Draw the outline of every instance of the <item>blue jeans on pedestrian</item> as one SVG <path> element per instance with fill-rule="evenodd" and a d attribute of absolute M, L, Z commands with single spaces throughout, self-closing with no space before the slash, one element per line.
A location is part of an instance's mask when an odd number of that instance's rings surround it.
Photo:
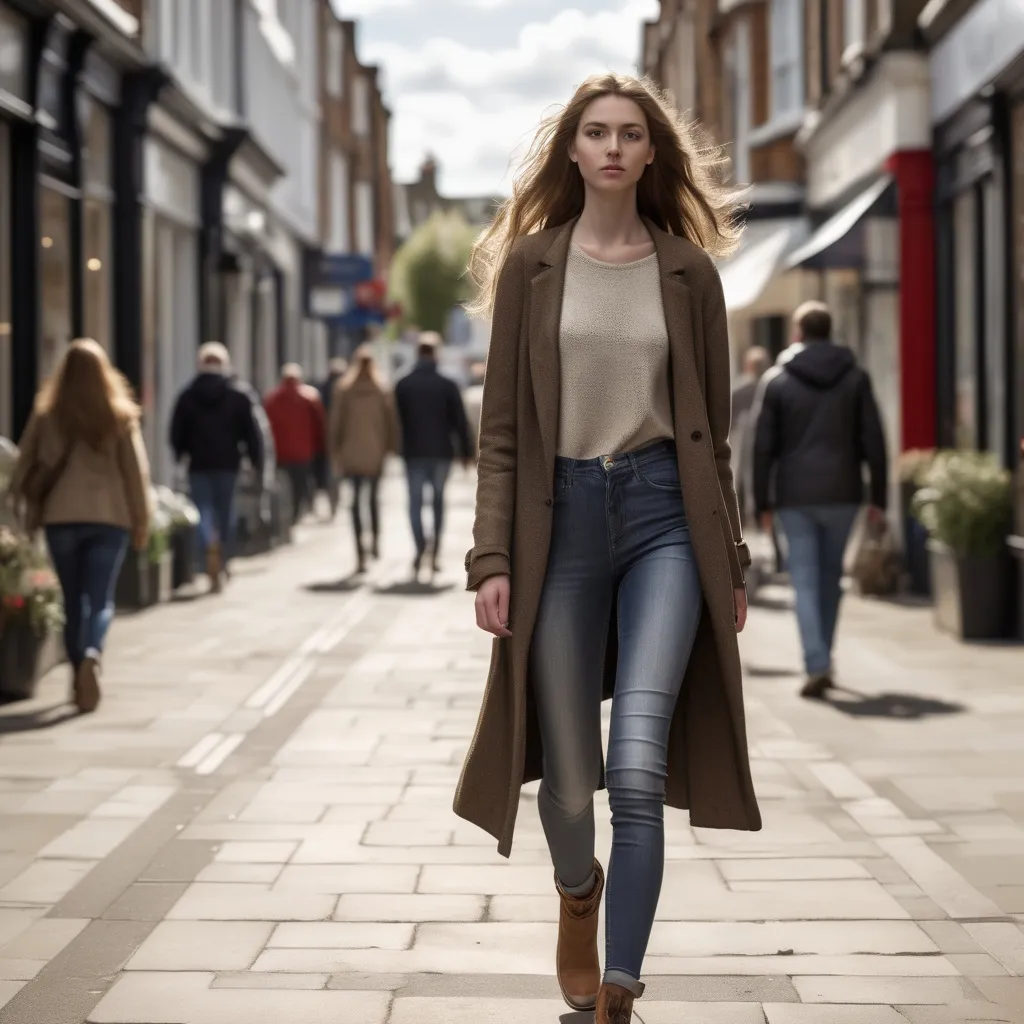
<path fill-rule="evenodd" d="M 422 511 L 426 486 L 430 485 L 433 507 L 433 536 L 435 553 L 439 549 L 444 517 L 444 492 L 451 465 L 451 459 L 428 457 L 414 457 L 406 459 L 410 519 L 418 558 L 426 551 L 427 543 L 422 520 Z"/>
<path fill-rule="evenodd" d="M 661 441 L 631 454 L 584 460 L 556 459 L 553 529 L 544 586 L 530 651 L 530 672 L 543 744 L 543 779 L 539 794 L 539 811 L 557 876 L 563 887 L 577 890 L 591 878 L 595 851 L 594 794 L 600 782 L 602 753 L 601 708 L 608 630 L 614 608 L 618 631 L 618 652 L 606 768 L 613 837 L 606 892 L 606 980 L 641 994 L 639 978 L 661 890 L 664 864 L 664 808 L 669 730 L 703 609 L 702 590 L 685 514 L 674 443 Z"/>
<path fill-rule="evenodd" d="M 821 676 L 832 672 L 832 652 L 841 601 L 844 553 L 858 512 L 857 505 L 837 504 L 782 508 L 777 511 L 788 546 L 787 562 L 796 598 L 796 611 L 806 670 L 809 677 Z"/>
<path fill-rule="evenodd" d="M 129 531 L 114 525 L 99 523 L 50 525 L 46 527 L 46 537 L 54 567 L 62 588 L 65 614 L 64 641 L 68 659 L 76 671 L 87 656 L 99 660 L 114 612 L 114 592 L 127 547 Z"/>
<path fill-rule="evenodd" d="M 235 495 L 238 475 L 237 471 L 194 471 L 189 473 L 190 495 L 200 514 L 199 533 L 200 544 L 204 553 L 215 541 L 220 543 L 223 566 L 227 567 L 234 539 L 235 513 Z"/>

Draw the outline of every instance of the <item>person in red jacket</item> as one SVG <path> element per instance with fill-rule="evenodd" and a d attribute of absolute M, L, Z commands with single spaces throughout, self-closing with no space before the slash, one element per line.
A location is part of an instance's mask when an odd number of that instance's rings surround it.
<path fill-rule="evenodd" d="M 303 383 L 303 371 L 299 365 L 291 363 L 282 368 L 282 381 L 267 397 L 264 404 L 273 434 L 278 465 L 287 475 L 291 484 L 293 498 L 291 522 L 296 523 L 306 505 L 312 505 L 313 492 L 311 486 L 314 461 L 325 452 L 326 420 L 323 404 L 317 389 Z"/>

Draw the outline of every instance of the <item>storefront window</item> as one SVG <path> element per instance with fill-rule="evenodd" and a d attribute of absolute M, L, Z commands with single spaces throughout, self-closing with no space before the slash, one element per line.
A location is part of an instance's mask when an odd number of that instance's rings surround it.
<path fill-rule="evenodd" d="M 70 203 L 67 197 L 54 189 L 43 186 L 40 192 L 40 217 L 42 334 L 38 373 L 40 383 L 52 372 L 64 348 L 71 339 Z"/>
<path fill-rule="evenodd" d="M 954 205 L 955 370 L 956 444 L 964 448 L 976 448 L 979 441 L 977 400 L 978 396 L 978 316 L 977 301 L 978 249 L 976 195 L 972 188 L 958 197 Z"/>
<path fill-rule="evenodd" d="M 10 244 L 11 238 L 10 210 L 11 206 L 10 183 L 10 159 L 9 130 L 6 124 L 0 121 L 0 435 L 10 437 L 12 428 L 11 417 L 12 386 L 11 381 L 11 276 L 12 270 Z"/>
<path fill-rule="evenodd" d="M 112 352 L 111 281 L 111 220 L 110 207 L 107 203 L 91 198 L 84 203 L 84 255 L 85 263 L 84 296 L 84 322 L 86 335 L 94 339 L 110 353 Z"/>
<path fill-rule="evenodd" d="M 0 90 L 22 99 L 28 99 L 28 82 L 26 56 L 27 21 L 5 7 L 0 7 Z"/>
<path fill-rule="evenodd" d="M 984 222 L 984 273 L 983 277 L 984 315 L 984 345 L 985 447 L 1004 459 L 1008 454 L 1007 387 L 1008 365 L 1006 345 L 1005 292 L 1006 281 L 1002 269 L 1005 265 L 1004 234 L 1007 214 L 1004 206 L 1002 189 L 998 187 L 996 181 L 990 177 L 985 182 L 982 191 Z"/>
<path fill-rule="evenodd" d="M 89 108 L 86 132 L 86 198 L 84 204 L 83 258 L 84 262 L 84 325 L 87 336 L 92 337 L 111 354 L 113 349 L 112 318 L 111 237 L 112 233 L 111 146 L 110 116 L 107 109 L 93 101 Z"/>

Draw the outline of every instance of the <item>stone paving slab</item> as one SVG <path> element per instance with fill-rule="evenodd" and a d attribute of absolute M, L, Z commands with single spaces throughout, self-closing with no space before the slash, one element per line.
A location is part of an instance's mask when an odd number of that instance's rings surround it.
<path fill-rule="evenodd" d="M 226 594 L 119 618 L 112 635 L 106 700 L 98 716 L 77 719 L 60 710 L 67 681 L 58 669 L 30 705 L 0 709 L 0 1005 L 0 1024 L 207 1024 L 352 1020 L 364 1024 L 513 1021 L 589 1023 L 588 1015 L 566 1013 L 552 976 L 556 902 L 533 784 L 525 788 L 512 859 L 499 858 L 491 838 L 453 816 L 450 801 L 474 724 L 490 649 L 475 627 L 459 564 L 473 513 L 467 479 L 453 482 L 450 573 L 433 587 L 405 585 L 411 554 L 400 479 L 385 485 L 385 557 L 361 585 L 323 591 L 351 569 L 347 524 L 303 526 L 295 547 L 242 564 Z M 648 995 L 637 1004 L 637 1024 L 878 1024 L 1017 1023 L 1024 999 L 1024 718 L 1020 649 L 963 646 L 934 632 L 927 610 L 852 599 L 846 603 L 837 660 L 843 687 L 826 704 L 800 701 L 797 640 L 788 591 L 768 589 L 742 640 L 752 767 L 766 827 L 758 834 L 691 829 L 678 811 L 666 814 L 666 883 L 647 963 Z M 606 794 L 598 794 L 598 848 L 604 858 L 611 840 Z"/>

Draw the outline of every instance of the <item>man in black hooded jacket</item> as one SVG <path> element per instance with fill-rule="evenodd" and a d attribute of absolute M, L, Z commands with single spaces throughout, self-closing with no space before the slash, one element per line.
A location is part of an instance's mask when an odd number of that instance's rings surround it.
<path fill-rule="evenodd" d="M 764 376 L 757 408 L 754 454 L 754 488 L 757 517 L 769 533 L 776 512 L 788 545 L 788 563 L 796 597 L 796 608 L 807 676 L 802 695 L 820 698 L 833 683 L 832 650 L 840 603 L 844 552 L 860 506 L 867 500 L 872 519 L 881 519 L 887 506 L 888 467 L 884 433 L 869 375 L 858 365 L 853 352 L 832 342 L 832 318 L 827 305 L 808 301 L 794 314 L 795 342 L 783 354 L 778 364 Z M 866 491 L 864 477 L 865 465 L 871 482 Z"/>
<path fill-rule="evenodd" d="M 263 441 L 252 400 L 230 377 L 229 353 L 223 345 L 211 341 L 200 348 L 198 374 L 179 396 L 172 417 L 169 440 L 177 461 L 188 458 L 190 493 L 200 513 L 200 535 L 205 553 L 206 569 L 214 592 L 220 592 L 233 541 L 235 492 L 243 454 L 250 460 L 258 480 L 262 480 L 264 453 Z"/>

